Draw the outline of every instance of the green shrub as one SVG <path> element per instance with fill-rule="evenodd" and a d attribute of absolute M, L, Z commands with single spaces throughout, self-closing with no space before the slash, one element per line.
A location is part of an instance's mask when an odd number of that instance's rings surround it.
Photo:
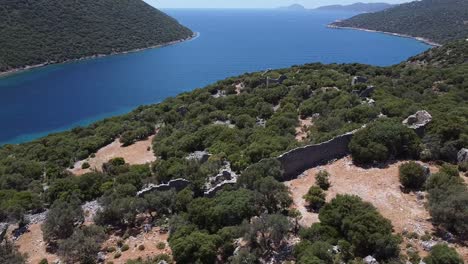
<path fill-rule="evenodd" d="M 310 208 L 314 211 L 318 211 L 325 203 L 325 194 L 321 188 L 317 186 L 311 186 L 307 194 L 303 197 L 308 203 Z"/>
<path fill-rule="evenodd" d="M 110 253 L 112 252 L 115 252 L 116 250 L 116 248 L 114 247 L 108 247 L 107 246 L 106 251 Z"/>
<path fill-rule="evenodd" d="M 87 162 L 85 162 L 83 163 L 81 168 L 83 169 L 87 169 L 90 168 L 90 164 Z"/>
<path fill-rule="evenodd" d="M 424 184 L 426 180 L 425 171 L 424 167 L 419 164 L 415 162 L 409 162 L 401 165 L 400 164 L 399 171 L 399 176 L 400 182 L 405 188 L 410 189 L 417 190 L 421 188 Z"/>
<path fill-rule="evenodd" d="M 373 123 L 355 133 L 349 145 L 351 153 L 355 162 L 359 164 L 369 164 L 379 162 L 384 162 L 393 157 L 396 158 L 417 158 L 420 151 L 420 140 L 414 131 L 398 122 L 390 120 L 381 120 Z"/>
<path fill-rule="evenodd" d="M 164 242 L 159 242 L 156 244 L 156 248 L 160 250 L 162 250 L 166 247 L 166 243 Z"/>
<path fill-rule="evenodd" d="M 316 174 L 315 179 L 316 184 L 322 189 L 324 190 L 328 190 L 331 185 L 329 180 L 330 174 L 325 170 L 321 170 Z"/>
<path fill-rule="evenodd" d="M 400 239 L 392 234 L 393 229 L 390 221 L 381 216 L 375 207 L 369 203 L 363 201 L 358 196 L 342 195 L 338 195 L 331 202 L 324 205 L 320 211 L 319 218 L 322 225 L 331 227 L 337 230 L 340 235 L 351 245 L 353 255 L 357 257 L 365 257 L 369 255 L 373 256 L 378 260 L 382 260 L 394 258 L 399 255 L 399 249 Z"/>
<path fill-rule="evenodd" d="M 431 251 L 429 256 L 428 256 L 423 260 L 428 264 L 462 264 L 464 263 L 460 255 L 459 255 L 455 249 L 451 248 L 444 244 L 439 244 L 435 246 L 434 246 Z"/>
<path fill-rule="evenodd" d="M 468 162 L 462 162 L 458 164 L 458 167 L 459 171 L 464 172 L 468 172 Z"/>
<path fill-rule="evenodd" d="M 48 264 L 48 260 L 44 258 L 45 259 L 43 259 L 38 263 L 41 264 Z"/>
<path fill-rule="evenodd" d="M 129 248 L 128 244 L 125 244 L 121 247 L 121 251 L 124 252 L 128 250 Z"/>
<path fill-rule="evenodd" d="M 124 244 L 124 240 L 120 239 L 117 241 L 117 245 L 120 249 Z"/>
<path fill-rule="evenodd" d="M 138 250 L 143 251 L 145 250 L 145 246 L 143 245 L 139 245 L 138 248 Z"/>
<path fill-rule="evenodd" d="M 119 252 L 118 252 L 114 254 L 114 258 L 116 259 L 120 258 L 122 254 Z"/>

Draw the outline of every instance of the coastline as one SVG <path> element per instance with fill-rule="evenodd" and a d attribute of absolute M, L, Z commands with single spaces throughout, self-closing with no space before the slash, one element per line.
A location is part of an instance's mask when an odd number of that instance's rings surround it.
<path fill-rule="evenodd" d="M 392 32 L 381 31 L 368 29 L 355 27 L 349 27 L 339 26 L 331 24 L 327 25 L 328 28 L 337 29 L 347 29 L 356 30 L 374 33 L 381 33 L 394 36 L 413 39 L 429 45 L 433 47 L 439 47 L 443 45 L 422 37 L 417 37 L 405 34 L 401 34 Z"/>
<path fill-rule="evenodd" d="M 135 49 L 119 52 L 115 52 L 107 54 L 97 54 L 83 57 L 75 59 L 68 59 L 61 62 L 56 62 L 52 61 L 46 62 L 40 64 L 32 65 L 28 65 L 23 67 L 17 68 L 2 72 L 0 72 L 0 78 L 2 78 L 24 72 L 34 69 L 50 65 L 59 64 L 63 64 L 80 61 L 100 58 L 110 56 L 119 55 L 138 52 L 151 49 L 160 48 L 177 44 L 193 40 L 199 37 L 200 33 L 198 32 L 194 32 L 193 35 L 187 38 L 173 41 L 148 47 Z"/>

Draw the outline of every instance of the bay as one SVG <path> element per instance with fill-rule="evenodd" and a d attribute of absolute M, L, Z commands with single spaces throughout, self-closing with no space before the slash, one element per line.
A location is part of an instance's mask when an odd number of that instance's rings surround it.
<path fill-rule="evenodd" d="M 131 53 L 44 67 L 5 77 L 0 79 L 0 144 L 19 143 L 32 140 L 51 133 L 89 124 L 106 117 L 125 113 L 140 105 L 156 103 L 185 91 L 189 91 L 228 77 L 250 72 L 314 62 L 329 63 L 361 63 L 384 66 L 398 63 L 431 47 L 416 40 L 382 34 L 351 30 L 339 30 L 327 28 L 327 24 L 335 20 L 350 17 L 355 13 L 341 12 L 320 12 L 316 11 L 298 12 L 279 10 L 266 10 L 172 9 L 164 10 L 197 33 L 198 37 L 189 41 L 170 46 Z"/>

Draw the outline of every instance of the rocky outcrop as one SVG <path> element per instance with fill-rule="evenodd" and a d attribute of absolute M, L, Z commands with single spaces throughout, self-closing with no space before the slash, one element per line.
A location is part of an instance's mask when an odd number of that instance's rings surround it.
<path fill-rule="evenodd" d="M 412 129 L 414 129 L 419 136 L 423 136 L 424 135 L 425 127 L 432 121 L 432 117 L 429 112 L 425 111 L 426 110 L 421 110 L 410 116 L 406 119 L 403 122 L 403 124 Z"/>
<path fill-rule="evenodd" d="M 205 163 L 210 158 L 211 154 L 206 151 L 196 151 L 190 154 L 185 158 L 188 160 L 193 160 L 197 161 L 201 163 Z"/>
<path fill-rule="evenodd" d="M 25 221 L 29 224 L 36 224 L 44 222 L 46 220 L 48 212 L 48 210 L 45 211 L 40 213 L 34 214 L 28 214 L 24 216 Z"/>
<path fill-rule="evenodd" d="M 179 191 L 187 187 L 190 183 L 191 182 L 185 179 L 175 179 L 168 182 L 168 183 L 156 185 L 154 184 L 150 184 L 138 192 L 137 191 L 137 196 L 142 196 L 147 193 L 153 191 L 165 191 L 169 190 L 174 189 L 177 191 Z"/>
<path fill-rule="evenodd" d="M 102 207 L 98 202 L 97 200 L 93 200 L 95 201 L 87 202 L 81 206 L 85 216 L 85 222 L 93 222 L 96 215 L 98 211 L 102 209 Z"/>
<path fill-rule="evenodd" d="M 461 149 L 458 153 L 457 156 L 458 163 L 468 163 L 468 149 L 466 148 Z"/>
<path fill-rule="evenodd" d="M 430 122 L 432 121 L 432 117 L 427 111 L 423 110 L 416 112 L 415 114 L 410 116 L 402 122 L 404 124 L 410 128 L 415 129 L 425 126 Z"/>
<path fill-rule="evenodd" d="M 364 258 L 363 261 L 364 263 L 369 264 L 379 264 L 379 263 L 375 258 L 371 256 L 368 256 Z"/>
<path fill-rule="evenodd" d="M 434 240 L 431 240 L 427 241 L 422 241 L 421 244 L 422 248 L 426 251 L 431 251 L 434 246 L 438 244 L 438 242 Z"/>

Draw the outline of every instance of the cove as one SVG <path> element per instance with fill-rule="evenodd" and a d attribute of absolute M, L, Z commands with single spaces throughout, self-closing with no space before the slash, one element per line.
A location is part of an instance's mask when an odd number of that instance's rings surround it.
<path fill-rule="evenodd" d="M 300 64 L 316 62 L 329 63 L 362 63 L 383 66 L 392 65 L 430 48 L 427 44 L 411 39 L 353 30 L 336 30 L 325 27 L 328 23 L 355 15 L 347 12 L 320 12 L 316 11 L 298 12 L 279 10 L 221 10 L 173 9 L 165 11 L 200 35 L 195 39 L 175 45 L 132 53 L 44 67 L 6 77 L 0 79 L 0 144 L 25 142 L 51 133 L 89 124 L 102 118 L 125 113 L 140 105 L 156 103 L 185 91 L 189 91 L 228 77 L 269 68 L 282 68 Z"/>

